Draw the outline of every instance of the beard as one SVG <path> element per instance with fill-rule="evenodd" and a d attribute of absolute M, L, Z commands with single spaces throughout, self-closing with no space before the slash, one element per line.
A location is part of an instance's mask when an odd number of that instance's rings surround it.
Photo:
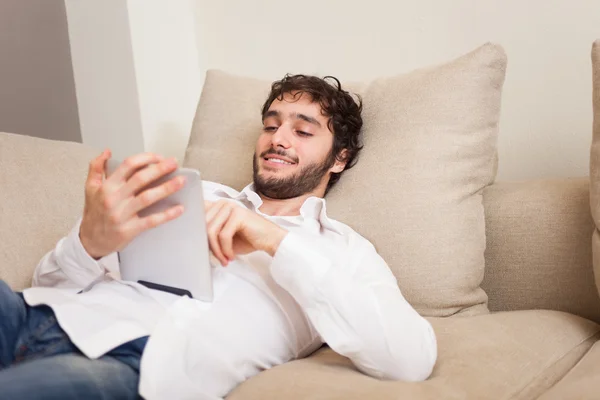
<path fill-rule="evenodd" d="M 259 157 L 253 154 L 253 178 L 255 191 L 269 198 L 274 199 L 282 200 L 299 197 L 316 189 L 335 161 L 332 150 L 323 161 L 310 164 L 305 166 L 289 176 L 285 177 L 275 177 L 265 178 L 260 175 L 258 161 Z M 284 152 L 271 149 L 261 153 L 260 159 L 270 154 L 276 154 L 282 156 L 288 156 Z"/>

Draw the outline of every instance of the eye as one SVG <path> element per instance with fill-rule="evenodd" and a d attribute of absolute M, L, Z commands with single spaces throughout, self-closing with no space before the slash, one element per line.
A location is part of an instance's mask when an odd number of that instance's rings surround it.
<path fill-rule="evenodd" d="M 274 126 L 265 126 L 267 127 L 263 127 L 263 131 L 268 132 L 275 132 L 278 128 Z"/>
<path fill-rule="evenodd" d="M 306 137 L 310 137 L 314 135 L 303 131 L 297 131 L 297 133 L 301 136 Z"/>

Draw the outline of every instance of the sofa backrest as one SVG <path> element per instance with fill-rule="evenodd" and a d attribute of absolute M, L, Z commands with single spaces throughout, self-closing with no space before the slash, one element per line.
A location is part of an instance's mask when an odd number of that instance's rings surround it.
<path fill-rule="evenodd" d="M 97 155 L 96 151 L 78 143 L 55 141 L 14 134 L 0 133 L 0 278 L 6 281 L 15 289 L 22 289 L 30 285 L 33 270 L 44 254 L 53 248 L 61 237 L 68 233 L 82 212 L 84 201 L 84 185 L 90 160 Z"/>
<path fill-rule="evenodd" d="M 591 238 L 594 227 L 589 204 L 589 178 L 580 178 L 530 181 L 526 182 L 498 182 L 485 189 L 483 198 L 486 218 L 486 269 L 482 287 L 488 295 L 488 306 L 491 311 L 501 311 L 527 309 L 551 309 L 573 313 L 600 322 L 600 298 L 595 286 L 592 262 Z"/>
<path fill-rule="evenodd" d="M 591 55 L 592 63 L 592 78 L 593 88 L 592 93 L 593 117 L 593 126 L 592 141 L 590 153 L 590 200 L 592 216 L 595 222 L 595 228 L 592 240 L 592 251 L 594 262 L 594 267 L 596 286 L 600 292 L 600 38 L 593 43 Z"/>
<path fill-rule="evenodd" d="M 588 199 L 588 178 L 513 183 L 497 182 L 484 191 L 487 240 L 485 277 L 482 286 L 489 296 L 489 308 L 493 311 L 540 308 L 571 312 L 600 322 L 600 299 L 594 285 L 590 239 L 593 228 Z M 22 289 L 30 285 L 33 270 L 44 254 L 53 249 L 58 241 L 68 233 L 82 212 L 84 197 L 84 184 L 89 162 L 97 152 L 81 144 L 47 140 L 12 134 L 0 133 L 0 277 L 16 289 Z"/>

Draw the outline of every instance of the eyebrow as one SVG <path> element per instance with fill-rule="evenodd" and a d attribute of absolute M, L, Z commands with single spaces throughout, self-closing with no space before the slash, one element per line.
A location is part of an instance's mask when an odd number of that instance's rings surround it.
<path fill-rule="evenodd" d="M 321 123 L 315 118 L 304 114 L 298 113 L 293 113 L 289 115 L 294 118 L 302 120 L 311 124 L 313 124 L 319 127 L 322 127 Z M 263 117 L 263 120 L 269 117 L 276 117 L 280 118 L 281 117 L 281 113 L 279 111 L 275 110 L 268 110 Z"/>
<path fill-rule="evenodd" d="M 308 116 L 303 114 L 297 113 L 293 114 L 292 115 L 292 116 L 298 119 L 304 120 L 304 121 L 315 125 L 319 127 L 321 127 L 321 125 L 318 120 L 313 117 Z"/>

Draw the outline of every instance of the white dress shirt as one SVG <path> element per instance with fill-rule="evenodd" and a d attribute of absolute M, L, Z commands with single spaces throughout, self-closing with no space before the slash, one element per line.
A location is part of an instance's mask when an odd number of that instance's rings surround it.
<path fill-rule="evenodd" d="M 218 399 L 225 396 L 240 383 L 263 370 L 310 354 L 325 342 L 336 352 L 349 358 L 359 370 L 376 378 L 415 381 L 424 380 L 430 375 L 437 357 L 436 339 L 431 325 L 414 310 L 400 293 L 396 279 L 370 242 L 345 225 L 327 217 L 324 198 L 310 197 L 305 201 L 298 216 L 268 216 L 259 211 L 262 201 L 251 184 L 239 192 L 220 184 L 203 181 L 205 199 L 211 201 L 226 199 L 254 211 L 289 231 L 273 257 L 261 251 L 238 257 L 226 267 L 213 266 L 214 301 L 209 303 L 149 289 L 139 284 L 120 280 L 118 260 L 116 252 L 96 261 L 87 254 L 79 239 L 80 219 L 69 235 L 59 241 L 55 249 L 44 256 L 35 270 L 32 288 L 23 291 L 29 305 L 47 304 L 54 310 L 60 325 L 79 349 L 90 358 L 100 357 L 119 345 L 142 336 L 150 335 L 141 362 L 139 392 L 145 399 Z"/>

